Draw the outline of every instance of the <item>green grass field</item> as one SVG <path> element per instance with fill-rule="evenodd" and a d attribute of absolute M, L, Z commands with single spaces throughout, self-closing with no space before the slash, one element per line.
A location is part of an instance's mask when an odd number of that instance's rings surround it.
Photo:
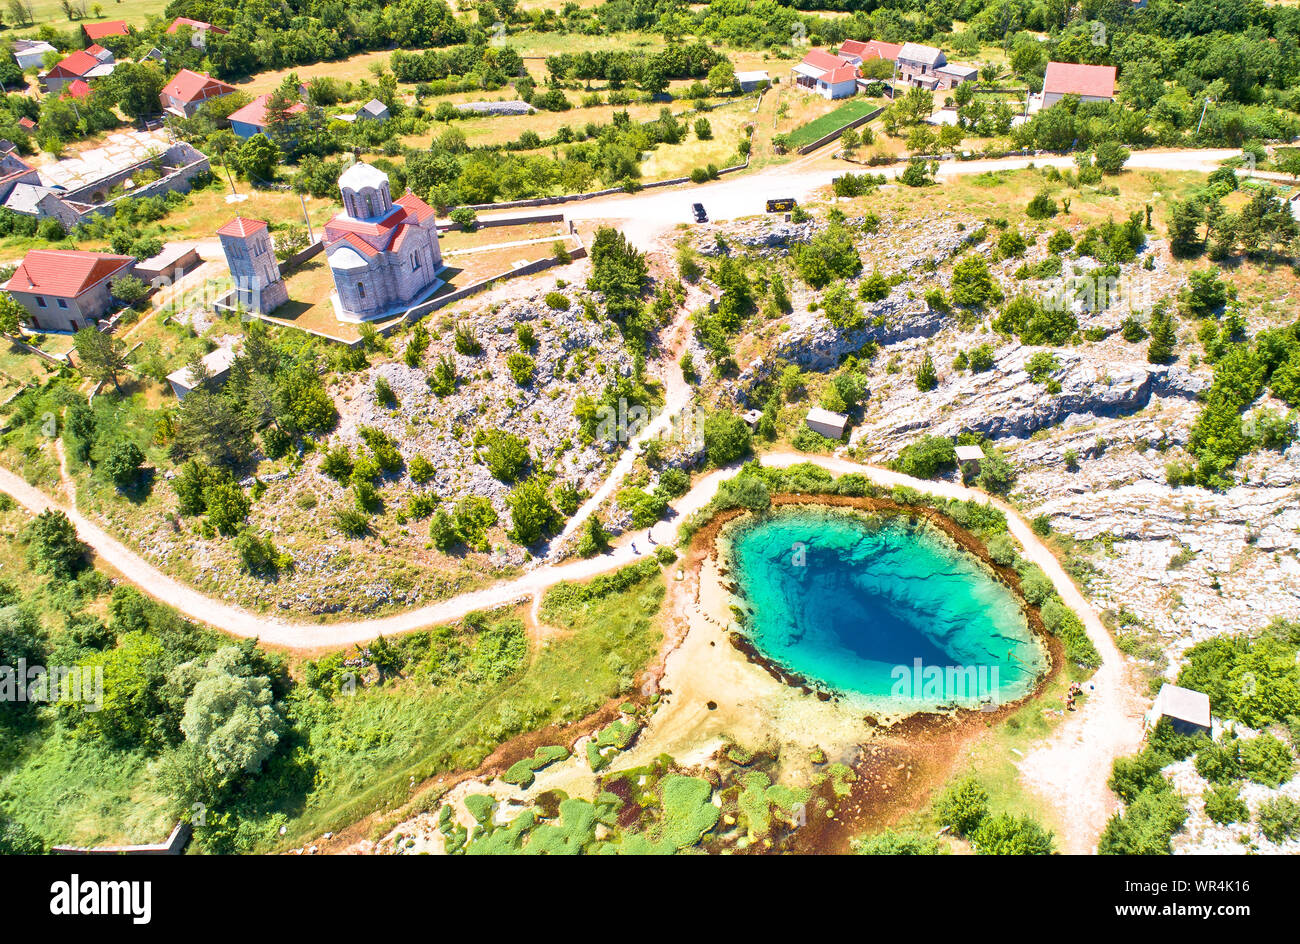
<path fill-rule="evenodd" d="M 75 20 L 69 20 L 63 10 L 61 0 L 29 0 L 35 27 L 47 24 L 62 31 L 79 31 L 83 23 L 93 23 L 108 20 L 125 20 L 130 25 L 143 25 L 150 15 L 162 16 L 169 0 L 85 0 L 84 7 L 87 15 Z M 12 24 L 13 20 L 6 8 L 4 22 Z M 83 0 L 73 0 L 74 7 L 80 7 Z M 95 16 L 95 9 L 98 5 L 103 16 Z"/>
<path fill-rule="evenodd" d="M 877 102 L 865 98 L 855 97 L 818 118 L 801 126 L 790 133 L 791 144 L 795 147 L 806 145 L 867 114 L 878 107 Z"/>

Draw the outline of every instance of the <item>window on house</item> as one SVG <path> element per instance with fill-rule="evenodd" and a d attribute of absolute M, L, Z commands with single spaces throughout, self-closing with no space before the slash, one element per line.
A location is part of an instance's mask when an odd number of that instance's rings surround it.
<path fill-rule="evenodd" d="M 357 288 L 358 294 L 360 298 L 365 298 L 366 296 L 364 284 L 358 281 Z"/>
<path fill-rule="evenodd" d="M 419 258 L 418 252 L 414 252 L 416 253 L 412 253 L 411 259 L 413 271 L 419 269 L 421 265 L 421 262 Z"/>
<path fill-rule="evenodd" d="M 65 299 L 61 298 L 57 300 L 59 308 L 63 309 L 67 309 L 68 305 Z"/>
<path fill-rule="evenodd" d="M 366 194 L 365 199 L 367 213 L 367 217 L 370 217 L 374 215 L 374 211 L 372 197 L 370 194 Z"/>
<path fill-rule="evenodd" d="M 39 307 L 43 308 L 47 307 L 47 303 L 43 296 L 36 296 L 36 301 Z"/>

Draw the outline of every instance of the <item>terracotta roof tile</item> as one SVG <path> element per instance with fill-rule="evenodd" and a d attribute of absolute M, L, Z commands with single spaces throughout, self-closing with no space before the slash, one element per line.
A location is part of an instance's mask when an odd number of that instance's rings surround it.
<path fill-rule="evenodd" d="M 218 235 L 233 236 L 243 238 L 261 230 L 267 229 L 268 223 L 265 221 L 237 216 L 232 220 L 223 225 L 216 231 Z"/>
<path fill-rule="evenodd" d="M 1054 62 L 1048 62 L 1043 89 L 1044 93 L 1067 94 L 1113 99 L 1117 69 L 1113 66 L 1100 66 Z"/>
<path fill-rule="evenodd" d="M 76 250 L 31 250 L 26 255 L 4 288 L 10 291 L 37 292 L 57 297 L 74 298 L 104 279 L 136 261 L 134 257 Z"/>

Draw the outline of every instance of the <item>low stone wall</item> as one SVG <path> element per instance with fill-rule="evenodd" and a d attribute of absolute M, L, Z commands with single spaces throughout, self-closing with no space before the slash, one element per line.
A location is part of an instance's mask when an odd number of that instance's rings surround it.
<path fill-rule="evenodd" d="M 557 205 L 570 202 L 583 201 L 605 196 L 627 193 L 621 186 L 597 191 L 577 194 L 534 198 L 523 200 L 489 204 L 466 205 L 471 209 L 478 211 L 504 210 L 508 209 Z M 647 190 L 678 185 L 691 182 L 690 176 L 685 176 L 646 183 L 641 186 L 640 190 Z M 747 169 L 749 162 L 748 157 L 744 163 L 724 168 L 719 171 L 719 177 Z M 859 124 L 876 116 L 872 115 L 859 120 Z"/>
<path fill-rule="evenodd" d="M 480 281 L 448 293 L 436 297 L 407 311 L 401 322 L 396 322 L 387 329 L 392 330 L 398 323 L 407 323 L 416 321 L 447 305 L 482 291 L 498 282 L 521 276 L 535 274 L 566 263 L 552 256 L 534 261 L 525 265 L 490 276 Z M 587 251 L 583 245 L 570 250 L 570 259 L 574 260 L 586 257 Z"/>
<path fill-rule="evenodd" d="M 115 845 L 95 847 L 56 846 L 51 848 L 51 854 L 84 855 L 180 855 L 191 837 L 192 831 L 189 823 L 179 822 L 168 837 L 163 843 L 134 845 Z"/>
<path fill-rule="evenodd" d="M 537 223 L 564 222 L 566 217 L 562 211 L 548 214 L 535 214 L 477 219 L 476 228 L 486 228 Z M 448 220 L 436 222 L 440 234 L 458 228 L 458 224 Z"/>
<path fill-rule="evenodd" d="M 882 106 L 840 127 L 832 132 L 813 142 L 797 149 L 798 154 L 803 155 L 819 148 L 839 138 L 844 131 L 857 128 L 873 120 L 885 110 Z"/>
<path fill-rule="evenodd" d="M 322 251 L 324 246 L 322 237 L 298 253 L 291 256 L 278 265 L 282 276 L 291 272 Z"/>

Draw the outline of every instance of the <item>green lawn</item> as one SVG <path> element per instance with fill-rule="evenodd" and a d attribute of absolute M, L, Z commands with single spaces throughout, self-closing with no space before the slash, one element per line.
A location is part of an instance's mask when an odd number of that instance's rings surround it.
<path fill-rule="evenodd" d="M 855 97 L 825 114 L 795 129 L 790 135 L 791 145 L 795 147 L 806 145 L 867 114 L 879 106 L 874 100 L 860 97 Z"/>
<path fill-rule="evenodd" d="M 169 0 L 85 0 L 86 15 L 80 19 L 70 21 L 65 14 L 60 0 L 30 0 L 35 27 L 48 24 L 61 31 L 67 32 L 72 31 L 79 32 L 83 23 L 93 23 L 121 19 L 133 26 L 143 26 L 150 15 L 161 16 Z M 96 16 L 94 12 L 97 5 L 101 10 L 103 16 Z M 73 0 L 74 6 L 79 6 L 82 0 Z M 6 22 L 13 21 L 6 10 Z"/>

